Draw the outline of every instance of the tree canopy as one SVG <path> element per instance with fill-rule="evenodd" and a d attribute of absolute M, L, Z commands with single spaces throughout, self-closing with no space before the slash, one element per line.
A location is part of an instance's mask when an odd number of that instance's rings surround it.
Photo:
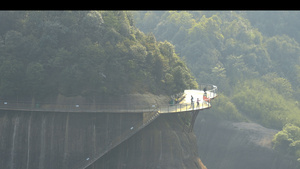
<path fill-rule="evenodd" d="M 137 12 L 133 14 L 137 22 L 136 24 L 142 31 L 151 32 L 161 41 L 167 40 L 174 44 L 176 51 L 186 61 L 187 65 L 195 76 L 198 83 L 208 83 L 217 85 L 221 96 L 217 98 L 216 105 L 208 112 L 223 119 L 234 120 L 241 120 L 248 119 L 253 120 L 267 127 L 280 129 L 289 123 L 300 128 L 300 110 L 299 99 L 300 83 L 299 79 L 300 75 L 300 39 L 299 22 L 296 18 L 299 16 L 300 12 L 280 12 L 264 11 L 254 12 L 238 11 L 234 12 L 230 11 L 219 12 L 207 11 L 163 11 L 157 12 Z M 293 147 L 293 153 L 298 159 L 300 150 L 294 140 L 293 144 L 284 148 Z M 274 141 L 275 145 L 275 149 L 279 150 L 284 141 L 276 140 L 282 137 L 275 137 Z M 151 20 L 151 27 L 145 20 Z"/>
<path fill-rule="evenodd" d="M 134 26 L 133 17 L 131 12 L 117 11 L 2 11 L 0 15 L 0 83 L 0 97 L 14 98 L 19 97 L 29 97 L 40 99 L 56 95 L 93 97 L 106 94 L 117 95 L 127 93 L 146 92 L 172 94 L 188 88 L 197 88 L 197 83 L 184 62 L 178 57 L 172 44 L 167 41 L 158 42 L 153 34 L 145 34 Z"/>

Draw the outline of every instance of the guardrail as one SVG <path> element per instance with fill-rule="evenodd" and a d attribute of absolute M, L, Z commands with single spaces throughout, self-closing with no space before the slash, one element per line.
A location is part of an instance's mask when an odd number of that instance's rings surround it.
<path fill-rule="evenodd" d="M 198 88 L 200 88 L 195 90 L 199 90 L 199 89 L 203 91 L 210 92 L 207 94 L 209 94 L 208 96 L 212 98 L 215 98 L 217 95 L 218 90 L 217 86 L 210 84 L 200 84 L 199 83 Z"/>
<path fill-rule="evenodd" d="M 152 110 L 156 108 L 151 105 L 146 105 L 124 104 L 64 104 L 42 103 L 38 103 L 34 104 L 30 102 L 15 102 L 3 101 L 5 102 L 0 102 L 0 110 L 12 110 L 27 111 L 56 112 L 84 112 L 89 113 L 87 112 L 95 113 L 99 112 L 108 113 L 120 113 L 124 112 L 125 113 L 129 112 L 133 113 L 148 112 L 154 111 Z"/>
<path fill-rule="evenodd" d="M 76 166 L 71 167 L 73 168 L 85 168 L 89 166 L 108 152 L 123 142 L 148 125 L 163 113 L 171 113 L 186 112 L 196 110 L 205 109 L 211 107 L 210 100 L 217 96 L 217 86 L 204 84 L 200 84 L 198 89 L 193 89 L 199 92 L 203 92 L 208 99 L 203 98 L 200 102 L 178 104 L 158 105 L 145 105 L 123 104 L 63 104 L 43 103 L 21 102 L 17 102 L 2 100 L 0 102 L 0 110 L 15 110 L 26 111 L 59 112 L 85 112 L 124 113 L 150 113 L 141 121 L 139 121 L 132 125 L 133 126 L 124 132 L 110 143 L 102 150 L 97 150 L 84 159 L 80 159 L 75 163 L 71 163 Z"/>
<path fill-rule="evenodd" d="M 181 104 L 155 105 L 139 106 L 133 105 L 129 106 L 119 105 L 105 105 L 107 104 L 101 105 L 72 105 L 74 104 L 62 105 L 50 104 L 35 106 L 28 104 L 17 103 L 11 102 L 7 102 L 7 104 L 5 104 L 1 103 L 0 108 L 0 109 L 4 110 L 25 111 L 48 112 L 62 112 L 95 113 L 143 113 L 155 111 L 155 110 L 160 112 L 161 113 L 172 113 L 188 111 L 200 109 L 204 109 L 210 107 L 210 102 L 203 102 L 198 105 L 196 104 L 198 103 L 190 104 Z"/>
<path fill-rule="evenodd" d="M 196 101 L 194 104 L 180 104 L 158 105 L 157 104 L 151 105 L 147 105 L 125 104 L 66 104 L 46 103 L 20 102 L 8 101 L 4 100 L 0 102 L 0 110 L 9 110 L 30 111 L 34 111 L 63 112 L 90 112 L 94 113 L 98 112 L 109 113 L 131 113 L 152 112 L 153 110 L 157 110 L 161 113 L 173 113 L 185 111 L 190 111 L 196 109 L 203 109 L 207 108 L 211 106 L 209 101 L 202 100 L 198 105 Z M 204 84 L 199 84 L 199 88 L 203 90 L 195 89 L 191 89 L 196 91 L 201 92 L 205 91 L 207 98 L 212 99 L 217 96 L 217 86 Z"/>
<path fill-rule="evenodd" d="M 157 109 L 159 113 L 173 113 L 186 112 L 190 111 L 203 109 L 210 108 L 211 106 L 210 102 L 203 102 L 198 105 L 194 103 L 195 104 L 177 104 L 171 105 L 173 104 L 166 105 L 162 105 Z"/>
<path fill-rule="evenodd" d="M 106 149 L 100 152 L 96 152 L 96 153 L 91 155 L 91 157 L 87 157 L 87 158 L 82 160 L 74 167 L 72 168 L 84 169 L 91 165 L 92 164 L 108 152 L 123 142 L 148 125 L 163 113 L 174 113 L 191 111 L 209 108 L 211 107 L 210 100 L 206 101 L 202 99 L 201 104 L 200 102 L 195 104 L 196 103 L 184 104 L 179 104 L 157 105 L 153 105 L 151 106 L 152 110 L 151 114 L 148 116 L 143 116 L 147 118 L 142 120 L 144 121 L 140 121 L 131 126 L 132 127 L 112 141 L 109 145 L 106 146 Z M 206 96 L 210 99 L 214 99 L 217 95 L 217 87 L 213 85 L 209 86 L 205 85 L 204 87 L 207 87 L 206 92 L 205 90 Z M 204 91 L 202 90 L 197 90 L 202 92 Z"/>

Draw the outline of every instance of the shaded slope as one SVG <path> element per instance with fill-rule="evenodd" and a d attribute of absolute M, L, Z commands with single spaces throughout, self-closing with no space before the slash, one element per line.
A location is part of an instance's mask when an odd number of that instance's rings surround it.
<path fill-rule="evenodd" d="M 90 168 L 100 168 L 107 169 L 105 168 L 142 169 L 150 169 L 154 168 L 169 169 L 205 169 L 205 168 L 198 156 L 196 139 L 195 134 L 185 132 L 182 123 L 176 114 L 163 114 L 151 124 L 135 135 L 94 163 Z"/>
<path fill-rule="evenodd" d="M 207 114 L 200 114 L 197 119 L 194 129 L 196 134 L 199 150 L 199 156 L 209 169 L 221 169 L 225 168 L 236 169 L 271 169 L 294 168 L 299 168 L 298 162 L 291 156 L 286 156 L 279 153 L 271 148 L 271 140 L 273 139 L 273 135 L 276 134 L 277 130 L 269 129 L 255 123 L 237 122 L 231 122 L 217 119 Z"/>

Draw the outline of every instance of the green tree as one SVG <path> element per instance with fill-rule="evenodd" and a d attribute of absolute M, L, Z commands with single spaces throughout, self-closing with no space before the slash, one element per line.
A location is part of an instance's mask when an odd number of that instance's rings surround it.
<path fill-rule="evenodd" d="M 24 82 L 23 84 L 24 74 L 24 67 L 21 62 L 17 60 L 11 56 L 6 56 L 1 65 L 0 66 L 0 73 L 1 71 L 0 78 L 0 88 L 1 96 L 6 97 L 12 97 L 20 95 L 25 93 L 26 94 L 24 90 L 23 91 Z"/>
<path fill-rule="evenodd" d="M 292 39 L 287 36 L 276 36 L 271 38 L 266 41 L 268 52 L 273 62 L 274 67 L 278 68 L 277 73 L 278 71 L 279 75 L 284 75 L 288 77 L 293 81 L 294 81 L 294 77 L 297 76 L 292 72 L 294 72 L 293 68 L 296 63 L 299 63 L 299 59 L 298 54 L 300 51 L 300 47 L 298 43 L 293 39 Z"/>
<path fill-rule="evenodd" d="M 171 94 L 186 89 L 184 88 L 198 85 L 186 66 L 175 53 L 175 48 L 169 41 L 157 42 L 153 34 L 146 35 L 135 27 L 131 12 L 117 11 L 23 11 L 21 12 L 1 12 L 0 17 L 8 23 L 0 27 L 1 40 L 0 51 L 0 69 L 2 73 L 0 77 L 0 97 L 6 97 L 20 95 L 33 98 L 35 100 L 59 94 L 67 96 L 82 96 L 94 98 L 99 95 L 108 94 L 117 94 L 141 92 L 166 93 Z M 180 24 L 192 15 L 185 12 L 179 15 Z M 179 75 L 179 80 L 175 82 L 174 73 Z M 171 89 L 166 85 L 172 85 Z"/>
<path fill-rule="evenodd" d="M 216 117 L 216 118 L 229 120 L 234 121 L 242 121 L 246 119 L 246 117 L 240 113 L 236 106 L 235 105 L 230 98 L 225 95 L 221 93 L 219 93 L 217 98 L 214 101 L 213 105 L 214 105 L 207 113 L 211 114 Z"/>
<path fill-rule="evenodd" d="M 286 124 L 283 128 L 282 131 L 278 132 L 274 137 L 272 141 L 273 143 L 273 148 L 281 152 L 295 156 L 298 160 L 299 162 L 300 158 L 300 153 L 299 155 L 300 147 L 300 129 L 299 127 L 289 123 L 290 124 Z"/>
<path fill-rule="evenodd" d="M 263 79 L 264 80 L 277 90 L 278 92 L 279 93 L 288 98 L 291 98 L 293 95 L 293 91 L 291 83 L 286 79 L 278 76 L 276 73 L 268 73 L 262 77 Z"/>
<path fill-rule="evenodd" d="M 43 88 L 45 80 L 45 71 L 43 65 L 39 63 L 37 63 L 31 62 L 27 67 L 25 77 L 26 75 L 26 86 L 27 90 L 31 95 L 33 100 L 37 97 L 40 99 L 42 95 L 40 94 L 43 93 L 43 90 L 48 90 L 44 88 Z"/>

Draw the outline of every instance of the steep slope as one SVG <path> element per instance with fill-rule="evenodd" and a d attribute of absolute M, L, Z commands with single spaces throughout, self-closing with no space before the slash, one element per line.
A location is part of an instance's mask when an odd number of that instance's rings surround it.
<path fill-rule="evenodd" d="M 255 123 L 247 122 L 233 122 L 217 119 L 209 114 L 204 113 L 199 115 L 194 128 L 197 138 L 199 150 L 199 155 L 202 160 L 209 169 L 222 169 L 226 168 L 235 169 L 271 169 L 294 168 L 299 168 L 299 163 L 291 156 L 282 154 L 272 149 L 272 143 L 273 136 L 279 131 L 277 130 L 269 129 Z"/>
<path fill-rule="evenodd" d="M 132 126 L 143 121 L 143 113 L 82 113 L 78 112 L 74 113 L 70 112 L 32 112 L 12 111 L 0 110 L 0 130 L 1 136 L 0 153 L 1 157 L 0 164 L 0 168 L 22 169 L 29 168 L 33 169 L 42 168 L 46 169 L 59 168 L 65 169 L 70 168 L 76 168 L 84 165 L 91 159 L 106 152 L 113 142 L 118 141 L 123 134 L 131 131 Z M 181 115 L 175 114 L 162 114 L 155 121 L 110 151 L 90 166 L 87 168 L 128 168 L 143 169 L 147 168 L 180 169 L 206 169 L 198 156 L 197 142 L 194 133 L 185 131 L 185 125 L 181 118 Z"/>
<path fill-rule="evenodd" d="M 273 148 L 283 154 L 294 156 L 295 161 L 300 160 L 300 148 L 299 144 L 300 136 L 300 118 L 299 114 L 300 86 L 300 59 L 299 55 L 300 51 L 298 22 L 296 18 L 299 16 L 299 12 L 265 11 L 256 12 L 222 11 L 148 11 L 144 12 L 138 12 L 135 16 L 137 21 L 137 25 L 142 31 L 151 32 L 160 40 L 169 40 L 175 45 L 176 51 L 179 55 L 185 59 L 189 67 L 199 83 L 211 83 L 217 85 L 221 93 L 217 109 L 212 108 L 214 115 L 219 118 L 230 120 L 245 120 L 249 119 L 265 127 L 281 130 L 285 125 L 292 126 L 290 130 L 280 133 L 274 137 L 274 144 Z"/>
<path fill-rule="evenodd" d="M 189 133 L 184 131 L 184 126 L 176 114 L 168 115 L 162 115 L 151 124 L 119 146 L 89 167 L 90 168 L 99 168 L 104 169 L 108 168 L 137 169 L 151 169 L 155 168 L 166 169 L 206 169 L 198 156 L 197 146 L 197 142 L 194 133 Z"/>
<path fill-rule="evenodd" d="M 105 99 L 110 98 L 109 102 L 115 102 L 114 98 L 123 103 L 121 99 L 128 101 L 122 96 L 133 94 L 139 98 L 137 93 L 146 93 L 170 95 L 176 93 L 181 92 L 185 89 L 198 87 L 197 83 L 184 62 L 178 57 L 172 44 L 168 41 L 158 42 L 153 34 L 145 35 L 134 26 L 131 13 L 122 11 L 19 11 L 0 11 L 0 100 L 6 99 L 36 103 L 55 102 L 59 104 L 76 101 L 88 101 L 99 105 Z M 83 161 L 87 160 L 98 151 L 105 150 L 111 141 L 130 128 L 131 123 L 141 120 L 142 115 L 104 114 L 100 114 L 37 112 L 10 112 L 2 111 L 0 116 L 1 148 L 1 156 L 6 157 L 1 160 L 1 168 L 72 168 Z M 155 165 L 162 168 L 205 168 L 198 157 L 195 136 L 182 131 L 182 125 L 178 125 L 178 118 L 179 117 L 166 117 L 146 129 L 146 133 L 140 132 L 140 136 L 130 138 L 121 150 L 117 149 L 111 152 L 112 154 L 116 152 L 125 156 L 108 155 L 105 161 L 94 164 L 101 166 L 112 160 L 122 168 L 123 164 L 127 162 L 129 166 L 145 168 Z M 112 167 L 116 164 L 106 164 Z M 137 104 L 144 100 L 140 99 Z M 141 139 L 146 141 L 140 143 Z"/>
<path fill-rule="evenodd" d="M 175 53 L 174 46 L 168 42 L 158 42 L 152 34 L 146 35 L 134 26 L 131 12 L 116 11 L 0 11 L 0 19 L 0 43 L 0 68 L 1 72 L 0 79 L 0 97 L 12 98 L 16 100 L 21 98 L 41 100 L 51 96 L 55 97 L 60 94 L 66 96 L 81 96 L 93 99 L 100 95 L 115 95 L 147 92 L 169 94 L 177 93 L 187 88 L 197 88 L 197 84 L 186 65 Z"/>

